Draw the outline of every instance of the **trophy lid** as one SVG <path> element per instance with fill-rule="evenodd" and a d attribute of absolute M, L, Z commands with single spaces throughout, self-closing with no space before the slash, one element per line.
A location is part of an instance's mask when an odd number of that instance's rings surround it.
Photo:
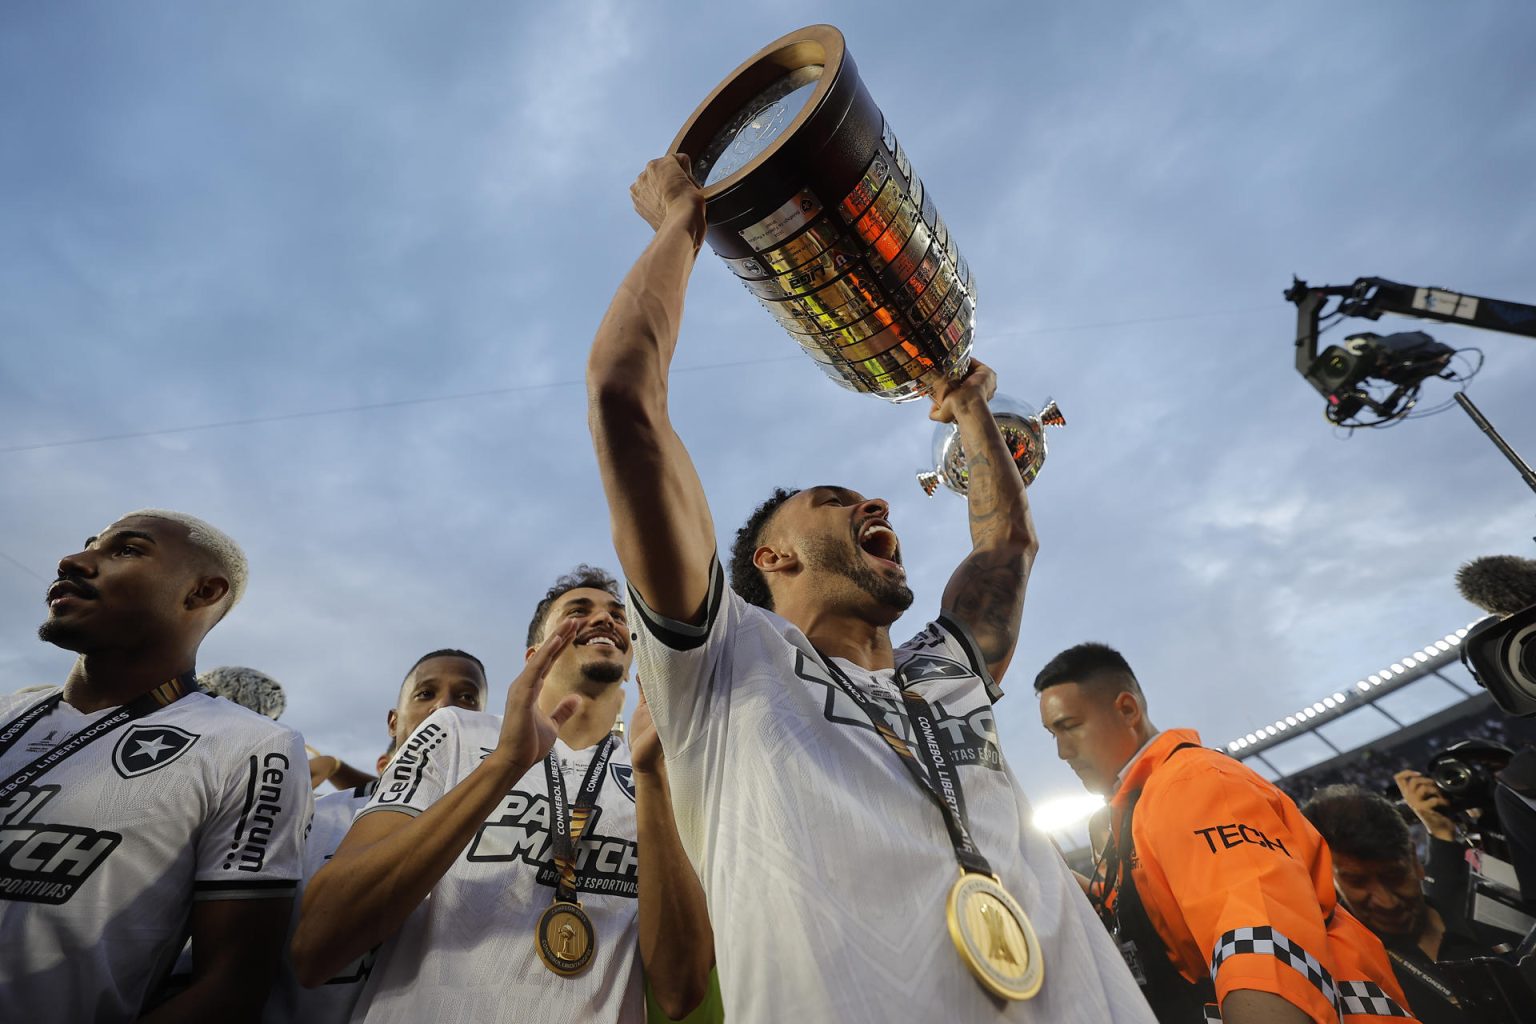
<path fill-rule="evenodd" d="M 732 189 L 786 147 L 830 94 L 847 55 L 843 35 L 836 27 L 823 24 L 797 29 L 768 44 L 730 73 L 695 110 L 673 141 L 670 151 L 687 153 L 694 164 L 707 202 Z"/>

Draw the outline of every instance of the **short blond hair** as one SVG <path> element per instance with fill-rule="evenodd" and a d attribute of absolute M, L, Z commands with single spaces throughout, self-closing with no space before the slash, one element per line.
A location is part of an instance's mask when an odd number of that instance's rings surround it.
<path fill-rule="evenodd" d="M 229 591 L 225 598 L 224 614 L 232 609 L 243 597 L 249 577 L 248 560 L 239 545 L 227 534 L 201 519 L 186 513 L 161 509 L 141 509 L 120 518 L 146 517 L 161 519 L 181 524 L 188 530 L 188 541 L 210 558 L 229 584 Z"/>

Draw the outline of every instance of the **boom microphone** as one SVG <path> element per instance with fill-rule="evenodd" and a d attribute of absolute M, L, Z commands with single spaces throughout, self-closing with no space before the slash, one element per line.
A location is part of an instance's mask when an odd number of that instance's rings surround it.
<path fill-rule="evenodd" d="M 1536 560 L 1510 555 L 1495 555 L 1478 558 L 1461 566 L 1456 573 L 1457 587 L 1463 597 L 1486 612 L 1504 617 L 1536 604 Z"/>

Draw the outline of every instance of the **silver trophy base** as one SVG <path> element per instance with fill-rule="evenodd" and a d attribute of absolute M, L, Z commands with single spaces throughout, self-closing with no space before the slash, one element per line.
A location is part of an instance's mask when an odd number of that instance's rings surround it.
<path fill-rule="evenodd" d="M 1000 397 L 994 401 L 994 415 L 1013 460 L 1026 487 L 1036 479 L 1049 452 L 1043 428 L 1064 426 L 1066 421 L 1056 403 L 1049 400 L 1038 414 L 1028 412 L 1024 404 Z M 935 468 L 917 473 L 917 481 L 927 495 L 934 495 L 941 484 L 962 497 L 968 493 L 968 471 L 957 426 L 945 424 L 939 426 L 934 439 Z"/>

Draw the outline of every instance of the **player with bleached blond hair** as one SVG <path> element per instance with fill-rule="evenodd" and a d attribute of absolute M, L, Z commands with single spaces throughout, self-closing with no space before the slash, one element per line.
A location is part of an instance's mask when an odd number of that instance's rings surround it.
<path fill-rule="evenodd" d="M 0 697 L 0 1020 L 98 1021 L 254 1020 L 267 995 L 287 924 L 311 802 L 301 738 L 294 731 L 226 700 L 209 698 L 196 683 L 195 660 L 202 638 L 240 601 L 249 575 L 245 556 L 230 537 L 198 518 L 167 510 L 141 510 L 118 519 L 58 563 L 39 637 L 77 656 L 62 687 Z M 190 986 L 152 1006 L 188 932 L 196 952 Z"/>

